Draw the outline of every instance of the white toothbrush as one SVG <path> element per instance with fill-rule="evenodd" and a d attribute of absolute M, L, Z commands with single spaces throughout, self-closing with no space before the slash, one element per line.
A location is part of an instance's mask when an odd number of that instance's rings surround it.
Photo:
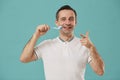
<path fill-rule="evenodd" d="M 52 27 L 52 29 L 54 29 L 58 30 L 62 29 L 62 26 L 57 26 L 59 27 Z"/>

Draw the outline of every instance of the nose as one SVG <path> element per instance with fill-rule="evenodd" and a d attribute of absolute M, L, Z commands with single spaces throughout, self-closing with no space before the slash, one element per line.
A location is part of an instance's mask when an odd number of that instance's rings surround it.
<path fill-rule="evenodd" d="M 70 24 L 70 20 L 66 20 L 65 23 L 65 24 L 69 25 Z"/>

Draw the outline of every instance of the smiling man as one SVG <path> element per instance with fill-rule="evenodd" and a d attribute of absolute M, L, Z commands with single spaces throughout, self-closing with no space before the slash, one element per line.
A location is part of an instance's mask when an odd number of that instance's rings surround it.
<path fill-rule="evenodd" d="M 43 61 L 46 80 L 84 80 L 84 76 L 86 68 L 86 64 L 89 63 L 96 74 L 101 75 L 103 75 L 104 71 L 104 63 L 97 51 L 94 45 L 90 40 L 89 38 L 89 34 L 87 31 L 85 35 L 81 34 L 81 39 L 76 37 L 74 34 L 74 29 L 76 25 L 77 21 L 77 14 L 75 10 L 68 5 L 63 5 L 56 13 L 56 25 L 58 26 L 62 26 L 62 27 L 59 31 L 59 35 L 57 38 L 45 40 L 35 47 L 35 45 L 38 39 L 50 30 L 50 28 L 48 24 L 39 25 L 36 30 L 32 37 L 26 45 L 24 49 L 20 58 L 21 61 L 26 63 L 40 59 L 44 60 Z"/>

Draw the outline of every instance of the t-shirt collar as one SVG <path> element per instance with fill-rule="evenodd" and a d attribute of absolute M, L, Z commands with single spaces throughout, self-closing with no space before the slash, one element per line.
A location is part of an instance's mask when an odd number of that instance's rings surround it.
<path fill-rule="evenodd" d="M 70 42 L 74 39 L 74 36 L 70 38 L 67 42 Z M 64 41 L 62 38 L 58 37 L 60 41 L 65 42 L 67 41 Z"/>

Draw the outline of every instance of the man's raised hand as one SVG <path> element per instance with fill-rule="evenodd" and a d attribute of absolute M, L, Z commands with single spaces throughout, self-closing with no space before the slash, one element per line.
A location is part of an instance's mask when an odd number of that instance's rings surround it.
<path fill-rule="evenodd" d="M 89 48 L 93 45 L 89 38 L 89 32 L 86 32 L 86 35 L 82 34 L 79 35 L 83 38 L 80 40 L 80 41 L 82 45 L 87 47 L 88 48 Z"/>
<path fill-rule="evenodd" d="M 48 25 L 44 24 L 42 25 L 40 25 L 37 27 L 35 32 L 34 35 L 35 36 L 38 38 L 46 33 L 50 28 Z"/>

